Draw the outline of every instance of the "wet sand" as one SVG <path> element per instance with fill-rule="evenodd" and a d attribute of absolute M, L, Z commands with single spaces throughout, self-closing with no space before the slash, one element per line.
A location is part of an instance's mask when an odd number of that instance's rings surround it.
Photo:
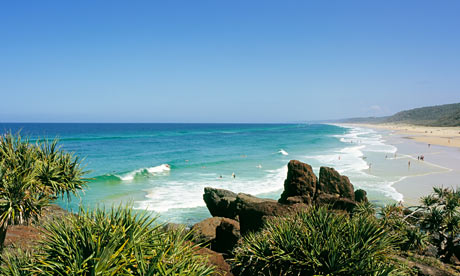
<path fill-rule="evenodd" d="M 449 187 L 456 188 L 460 186 L 460 145 L 456 146 L 460 141 L 460 135 L 457 137 L 453 132 L 458 130 L 449 129 L 438 132 L 434 127 L 431 131 L 441 133 L 441 136 L 427 135 L 416 132 L 402 131 L 398 129 L 392 129 L 377 127 L 373 125 L 360 125 L 360 127 L 371 128 L 381 133 L 386 144 L 394 145 L 398 149 L 396 153 L 411 162 L 411 164 L 408 170 L 416 170 L 418 166 L 429 165 L 435 170 L 417 175 L 409 175 L 392 185 L 396 190 L 403 195 L 403 204 L 407 206 L 418 205 L 420 197 L 428 195 L 433 191 L 433 187 Z M 451 139 L 450 143 L 438 140 L 447 136 Z M 424 161 L 419 161 L 416 157 L 424 155 Z"/>

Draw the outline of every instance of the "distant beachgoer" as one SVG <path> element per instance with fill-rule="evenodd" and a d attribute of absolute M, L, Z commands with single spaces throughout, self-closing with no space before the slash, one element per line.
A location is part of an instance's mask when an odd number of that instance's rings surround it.
<path fill-rule="evenodd" d="M 410 168 L 411 163 L 412 162 L 408 161 L 408 167 Z"/>
<path fill-rule="evenodd" d="M 338 160 L 341 160 L 341 156 L 339 154 Z"/>
<path fill-rule="evenodd" d="M 261 167 L 262 169 L 262 165 L 260 164 L 256 166 L 256 167 L 260 169 Z"/>
<path fill-rule="evenodd" d="M 387 157 L 389 156 L 385 155 L 385 159 L 389 158 Z"/>
<path fill-rule="evenodd" d="M 223 178 L 221 174 L 219 177 L 221 180 Z"/>
<path fill-rule="evenodd" d="M 424 155 L 421 155 L 420 158 L 421 161 L 424 161 Z"/>
<path fill-rule="evenodd" d="M 429 149 L 431 145 L 432 144 L 428 144 Z"/>
<path fill-rule="evenodd" d="M 367 164 L 369 165 L 369 172 L 371 169 L 372 163 Z"/>
<path fill-rule="evenodd" d="M 420 160 L 420 156 L 417 156 L 417 159 Z"/>
<path fill-rule="evenodd" d="M 236 177 L 236 176 L 234 172 L 232 174 L 233 179 L 234 178 Z"/>

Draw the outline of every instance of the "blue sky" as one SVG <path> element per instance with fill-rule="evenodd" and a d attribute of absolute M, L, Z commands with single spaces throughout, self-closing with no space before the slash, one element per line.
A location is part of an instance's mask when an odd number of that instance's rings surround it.
<path fill-rule="evenodd" d="M 430 105 L 460 102 L 460 1 L 217 1 L 3 1 L 0 6 L 0 121 L 25 122 L 287 122 L 351 117 L 388 115 L 404 109 Z"/>

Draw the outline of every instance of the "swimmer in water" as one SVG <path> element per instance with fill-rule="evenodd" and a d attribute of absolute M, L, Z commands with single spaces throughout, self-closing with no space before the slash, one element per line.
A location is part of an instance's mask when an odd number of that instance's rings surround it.
<path fill-rule="evenodd" d="M 236 176 L 234 172 L 232 174 L 233 179 L 234 178 L 236 177 Z"/>

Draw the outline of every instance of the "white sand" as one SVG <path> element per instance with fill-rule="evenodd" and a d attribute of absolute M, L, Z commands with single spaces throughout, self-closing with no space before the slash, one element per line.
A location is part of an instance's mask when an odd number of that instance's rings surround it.
<path fill-rule="evenodd" d="M 398 148 L 398 154 L 407 155 L 408 160 L 410 160 L 412 169 L 416 169 L 419 164 L 428 164 L 433 166 L 439 168 L 436 172 L 432 172 L 420 175 L 412 176 L 408 176 L 392 186 L 403 195 L 403 203 L 406 205 L 418 205 L 420 197 L 428 195 L 433 191 L 433 187 L 449 187 L 456 188 L 460 186 L 460 149 L 457 145 L 457 140 L 460 144 L 460 135 L 456 134 L 459 128 L 448 128 L 443 130 L 435 128 L 428 129 L 423 127 L 411 129 L 408 131 L 402 131 L 399 127 L 394 129 L 376 127 L 373 125 L 359 125 L 360 127 L 371 128 L 382 134 L 387 144 L 391 144 Z M 418 161 L 416 157 L 422 155 L 424 156 L 425 161 Z M 429 130 L 429 134 L 424 132 Z M 449 144 L 446 139 L 450 139 Z M 430 134 L 433 130 L 433 135 Z"/>

